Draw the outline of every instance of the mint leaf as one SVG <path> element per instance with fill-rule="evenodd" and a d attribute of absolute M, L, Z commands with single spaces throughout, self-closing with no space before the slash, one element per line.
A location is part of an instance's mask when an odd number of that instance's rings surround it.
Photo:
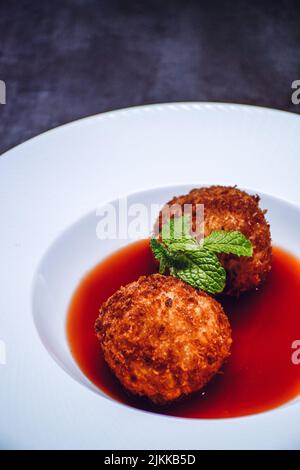
<path fill-rule="evenodd" d="M 169 264 L 168 253 L 166 249 L 160 244 L 158 240 L 153 238 L 154 239 L 151 239 L 150 243 L 154 257 L 160 262 L 159 271 L 160 275 L 164 273 Z"/>
<path fill-rule="evenodd" d="M 161 232 L 161 237 L 164 243 L 169 246 L 171 244 L 177 242 L 181 242 L 189 240 L 193 242 L 197 241 L 190 235 L 190 222 L 189 217 L 186 215 L 182 217 L 174 217 L 169 219 L 163 226 Z"/>
<path fill-rule="evenodd" d="M 176 276 L 192 286 L 213 294 L 222 292 L 225 286 L 226 280 L 226 273 L 215 254 L 207 250 L 201 248 L 196 251 L 190 251 L 182 255 L 186 262 L 182 267 L 173 266 L 171 269 L 171 274 Z"/>
<path fill-rule="evenodd" d="M 165 246 L 172 252 L 193 250 L 198 249 L 200 245 L 198 244 L 197 240 L 190 235 L 190 218 L 186 215 L 182 217 L 176 217 L 172 218 L 167 222 L 163 225 L 161 235 L 162 240 Z"/>
<path fill-rule="evenodd" d="M 200 249 L 201 247 L 195 239 L 190 239 L 192 240 L 181 240 L 173 241 L 168 244 L 168 248 L 171 253 L 182 252 L 192 251 L 196 251 Z"/>
<path fill-rule="evenodd" d="M 204 238 L 203 247 L 213 252 L 220 253 L 227 253 L 234 254 L 240 256 L 252 256 L 253 252 L 253 248 L 250 240 L 247 239 L 241 232 L 237 231 L 213 231 L 210 235 Z"/>

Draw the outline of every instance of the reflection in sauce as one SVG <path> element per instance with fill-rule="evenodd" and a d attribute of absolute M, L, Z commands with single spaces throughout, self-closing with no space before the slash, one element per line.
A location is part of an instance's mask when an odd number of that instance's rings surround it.
<path fill-rule="evenodd" d="M 142 409 L 174 416 L 194 418 L 218 418 L 233 417 L 262 412 L 281 405 L 300 394 L 300 366 L 292 363 L 292 343 L 300 337 L 300 263 L 296 258 L 279 248 L 273 248 L 273 268 L 268 280 L 260 290 L 243 295 L 239 299 L 223 298 L 219 299 L 229 317 L 233 332 L 232 354 L 220 373 L 215 376 L 206 388 L 185 399 L 165 408 L 156 407 L 145 400 L 130 396 L 125 392 L 104 361 L 100 346 L 94 332 L 94 325 L 101 303 L 114 293 L 119 287 L 135 280 L 141 275 L 151 274 L 157 271 L 157 266 L 150 249 L 148 240 L 141 240 L 121 249 L 96 266 L 80 283 L 72 299 L 67 320 L 67 333 L 72 354 L 82 370 L 91 381 L 110 396 L 123 403 Z"/>

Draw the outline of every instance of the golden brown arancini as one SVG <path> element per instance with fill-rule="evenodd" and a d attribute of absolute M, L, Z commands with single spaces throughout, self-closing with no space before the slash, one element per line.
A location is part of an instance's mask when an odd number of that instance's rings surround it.
<path fill-rule="evenodd" d="M 271 268 L 272 254 L 270 228 L 264 216 L 266 211 L 262 211 L 259 206 L 259 195 L 253 196 L 235 187 L 217 186 L 212 186 L 203 188 L 194 189 L 185 195 L 175 197 L 166 204 L 169 208 L 175 204 L 173 214 L 178 215 L 178 209 L 185 204 L 193 204 L 193 231 L 196 227 L 195 218 L 195 204 L 204 204 L 204 236 L 208 236 L 213 230 L 240 231 L 253 243 L 253 257 L 239 257 L 235 255 L 221 254 L 219 258 L 227 273 L 227 281 L 224 293 L 232 295 L 237 295 L 245 291 L 258 287 L 265 279 Z M 163 220 L 160 212 L 160 225 Z"/>
<path fill-rule="evenodd" d="M 206 293 L 196 290 L 175 277 L 154 274 L 141 277 L 136 281 L 121 288 L 102 305 L 95 327 L 97 336 L 101 343 L 105 360 L 125 388 L 134 394 L 147 397 L 155 403 L 164 404 L 201 389 L 220 368 L 224 360 L 229 356 L 232 340 L 229 322 L 220 304 Z"/>

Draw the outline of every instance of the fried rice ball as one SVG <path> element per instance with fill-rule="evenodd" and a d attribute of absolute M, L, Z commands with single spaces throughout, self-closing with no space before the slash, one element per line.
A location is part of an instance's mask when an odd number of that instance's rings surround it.
<path fill-rule="evenodd" d="M 231 295 L 238 295 L 243 292 L 256 288 L 266 279 L 267 275 L 271 269 L 272 255 L 270 228 L 265 218 L 265 212 L 259 208 L 259 195 L 252 196 L 236 187 L 216 186 L 212 186 L 191 190 L 188 194 L 176 197 L 167 203 L 167 207 L 175 206 L 171 213 L 176 216 L 185 204 L 192 204 L 193 210 L 193 230 L 196 230 L 196 204 L 204 204 L 204 236 L 208 236 L 213 231 L 221 230 L 230 231 L 240 231 L 251 241 L 253 248 L 253 257 L 238 256 L 229 254 L 219 254 L 218 256 L 227 273 L 227 280 L 224 293 Z M 156 224 L 156 229 L 164 223 L 163 208 Z"/>
<path fill-rule="evenodd" d="M 95 327 L 96 334 L 101 343 L 105 359 L 125 389 L 136 395 L 147 397 L 156 404 L 166 404 L 201 389 L 220 368 L 225 359 L 229 356 L 232 340 L 229 322 L 220 304 L 207 294 L 191 287 L 175 277 L 155 274 L 148 276 L 142 276 L 136 281 L 122 287 L 102 305 Z"/>

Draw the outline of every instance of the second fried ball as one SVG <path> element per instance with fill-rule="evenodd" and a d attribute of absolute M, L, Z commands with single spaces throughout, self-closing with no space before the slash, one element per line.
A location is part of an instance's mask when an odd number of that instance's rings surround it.
<path fill-rule="evenodd" d="M 247 257 L 225 254 L 218 255 L 227 273 L 227 280 L 224 294 L 236 295 L 257 287 L 266 279 L 267 275 L 271 269 L 272 253 L 270 227 L 266 220 L 264 211 L 259 207 L 259 196 L 254 196 L 235 187 L 219 186 L 212 186 L 194 189 L 187 194 L 175 197 L 166 204 L 169 208 L 175 207 L 171 214 L 178 215 L 178 211 L 183 209 L 183 205 L 190 204 L 193 208 L 193 230 L 196 226 L 195 220 L 196 204 L 204 204 L 204 236 L 208 236 L 213 231 L 223 230 L 228 231 L 240 231 L 251 241 L 253 248 L 253 257 Z M 164 223 L 161 211 L 159 224 Z"/>

